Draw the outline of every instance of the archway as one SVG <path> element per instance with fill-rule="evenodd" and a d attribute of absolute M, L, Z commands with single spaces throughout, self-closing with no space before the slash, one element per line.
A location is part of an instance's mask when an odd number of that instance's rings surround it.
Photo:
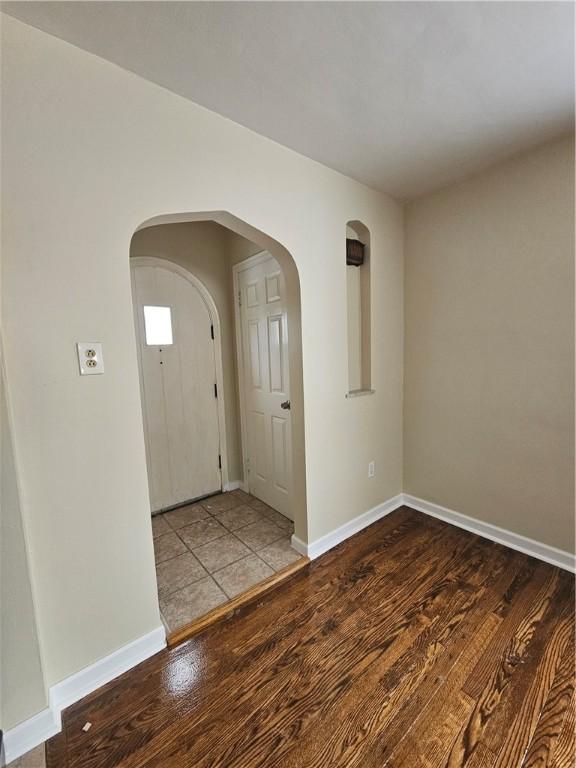
<path fill-rule="evenodd" d="M 220 212 L 155 217 L 144 222 L 133 235 L 130 250 L 132 273 L 155 271 L 160 277 L 139 278 L 149 299 L 142 301 L 140 283 L 133 282 L 134 315 L 139 355 L 141 395 L 160 607 L 171 642 L 182 639 L 198 620 L 255 590 L 276 582 L 280 571 L 292 572 L 306 562 L 299 542 L 307 538 L 299 277 L 293 258 L 283 246 L 234 216 Z M 179 389 L 188 393 L 181 404 L 178 388 L 165 386 L 174 374 L 168 355 L 199 357 L 190 347 L 185 354 L 182 348 L 185 338 L 201 347 L 207 335 L 198 316 L 183 334 L 180 322 L 184 311 L 175 296 L 161 293 L 170 282 L 166 270 L 198 290 L 212 320 L 217 366 L 214 389 L 217 394 L 220 444 L 215 452 L 212 440 L 198 446 L 193 421 L 174 418 L 174 408 L 195 413 L 206 436 L 206 415 L 215 405 L 205 394 L 211 387 L 209 370 L 188 367 L 188 378 Z M 153 455 L 181 479 L 177 489 L 193 487 L 194 462 L 206 463 L 204 478 L 214 479 L 210 457 L 217 454 L 220 485 L 210 485 L 200 494 L 177 497 L 171 506 L 159 505 L 154 481 L 159 473 L 151 459 Z M 165 442 L 150 448 L 150 382 L 140 361 L 146 356 L 154 370 L 152 380 L 162 380 L 155 388 L 162 403 L 152 414 L 153 424 L 163 426 L 158 412 L 173 415 L 165 418 Z M 146 337 L 146 310 L 170 317 L 170 347 L 151 348 Z M 260 280 L 253 296 L 259 296 L 258 366 L 262 373 L 261 386 L 252 388 L 253 348 L 250 334 L 254 324 L 252 294 L 253 278 Z M 205 397 L 204 407 L 193 406 L 190 397 Z M 281 349 L 279 367 L 273 369 L 274 349 Z M 238 275 L 245 291 L 239 302 Z M 166 395 L 167 390 L 176 395 L 176 406 Z M 180 440 L 180 452 L 171 449 Z M 281 341 L 275 348 L 275 332 Z M 267 425 L 257 433 L 256 425 Z M 187 431 L 187 443 L 180 434 Z M 278 295 L 269 291 L 274 284 Z"/>
<path fill-rule="evenodd" d="M 291 493 L 296 545 L 302 541 L 307 541 L 308 527 L 308 514 L 306 500 L 304 402 L 302 367 L 302 337 L 300 299 L 300 282 L 297 266 L 292 256 L 284 246 L 273 238 L 255 227 L 226 211 L 203 211 L 162 214 L 149 218 L 137 227 L 135 234 L 143 229 L 160 225 L 193 222 L 214 222 L 259 246 L 263 250 L 268 251 L 278 262 L 285 277 L 288 301 L 287 311 L 290 341 L 290 371 L 289 375 L 291 402 L 292 440 L 292 482 Z"/>

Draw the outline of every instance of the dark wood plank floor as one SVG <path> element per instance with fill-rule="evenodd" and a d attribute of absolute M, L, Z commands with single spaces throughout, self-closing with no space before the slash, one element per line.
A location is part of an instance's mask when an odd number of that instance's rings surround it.
<path fill-rule="evenodd" d="M 63 732 L 49 743 L 48 768 L 173 768 L 184 766 L 196 768 L 337 768 L 454 768 L 525 767 L 574 768 L 574 583 L 572 575 L 404 507 L 328 553 L 265 599 L 181 646 L 159 654 L 65 711 Z M 93 725 L 86 734 L 81 728 L 88 720 Z"/>

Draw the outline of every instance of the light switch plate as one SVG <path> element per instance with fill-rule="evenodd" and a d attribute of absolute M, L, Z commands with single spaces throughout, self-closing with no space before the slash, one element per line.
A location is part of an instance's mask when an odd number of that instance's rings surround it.
<path fill-rule="evenodd" d="M 80 371 L 80 375 L 95 375 L 104 373 L 104 366 L 102 348 L 102 344 L 98 342 L 77 342 L 77 348 Z"/>

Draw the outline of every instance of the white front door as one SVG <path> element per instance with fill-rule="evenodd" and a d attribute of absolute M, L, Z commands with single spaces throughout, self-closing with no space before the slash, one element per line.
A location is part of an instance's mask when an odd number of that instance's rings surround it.
<path fill-rule="evenodd" d="M 246 264 L 237 266 L 240 312 L 243 381 L 246 465 L 249 492 L 293 520 L 290 504 L 291 472 L 291 434 L 289 376 L 288 335 L 285 283 L 283 274 L 277 261 L 265 252 L 251 259 Z"/>
<path fill-rule="evenodd" d="M 217 404 L 215 357 L 212 322 L 207 305 L 195 285 L 180 273 L 152 259 L 132 263 L 132 284 L 149 483 L 152 512 L 221 490 L 220 443 Z"/>

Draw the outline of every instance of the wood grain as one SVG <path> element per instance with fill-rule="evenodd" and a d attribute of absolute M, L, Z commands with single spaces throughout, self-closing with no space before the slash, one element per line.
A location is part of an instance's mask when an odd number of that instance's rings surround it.
<path fill-rule="evenodd" d="M 572 713 L 572 732 L 574 728 L 573 718 L 574 712 L 573 700 L 574 692 L 574 626 L 570 621 L 569 630 L 571 635 L 568 639 L 566 648 L 554 674 L 550 688 L 543 706 L 528 750 L 522 763 L 522 768 L 534 768 L 551 765 L 555 750 L 561 743 L 559 738 L 565 724 L 569 720 Z"/>
<path fill-rule="evenodd" d="M 227 620 L 210 626 L 190 640 L 160 653 L 68 709 L 63 716 L 64 731 L 48 745 L 48 768 L 209 768 L 499 768 L 518 767 L 574 768 L 574 583 L 569 574 L 403 507 L 307 566 L 266 594 L 257 595 Z M 80 729 L 87 720 L 93 725 L 86 734 Z"/>

